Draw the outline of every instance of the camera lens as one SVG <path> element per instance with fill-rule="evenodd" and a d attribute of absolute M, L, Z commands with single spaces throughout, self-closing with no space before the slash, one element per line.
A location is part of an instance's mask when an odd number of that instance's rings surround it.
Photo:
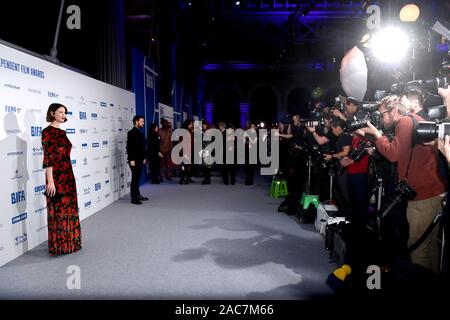
<path fill-rule="evenodd" d="M 416 131 L 416 135 L 417 141 L 419 143 L 433 140 L 438 137 L 439 129 L 438 125 L 434 122 L 424 121 L 420 121 L 418 124 Z"/>
<path fill-rule="evenodd" d="M 439 123 L 441 124 L 436 125 L 439 129 L 439 133 L 438 135 L 439 139 L 444 139 L 445 135 L 449 135 L 450 137 L 450 123 Z"/>

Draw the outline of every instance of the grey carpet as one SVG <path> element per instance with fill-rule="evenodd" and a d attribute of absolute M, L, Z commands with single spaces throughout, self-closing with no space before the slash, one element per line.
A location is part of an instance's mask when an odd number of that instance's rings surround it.
<path fill-rule="evenodd" d="M 329 263 L 322 238 L 313 229 L 313 225 L 301 225 L 284 214 L 276 213 L 280 201 L 269 198 L 267 180 L 260 177 L 254 186 L 244 186 L 241 179 L 236 186 L 221 185 L 219 178 L 213 178 L 213 184 L 204 187 L 199 183 L 187 185 L 165 182 L 159 185 L 145 184 L 140 191 L 151 199 L 140 206 L 131 205 L 127 196 L 82 221 L 83 250 L 74 254 L 55 258 L 49 257 L 46 242 L 0 268 L 0 298 L 7 299 L 310 299 L 328 296 L 332 294 L 325 282 L 327 276 L 336 266 Z M 81 271 L 81 290 L 70 290 L 66 288 L 67 268 L 72 265 L 79 266 Z"/>

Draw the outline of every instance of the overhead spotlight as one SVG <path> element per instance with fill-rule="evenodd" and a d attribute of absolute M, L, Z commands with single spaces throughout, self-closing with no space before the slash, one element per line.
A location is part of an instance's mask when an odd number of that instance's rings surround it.
<path fill-rule="evenodd" d="M 238 6 L 240 6 L 241 2 L 240 4 L 240 1 L 235 1 L 235 5 Z"/>
<path fill-rule="evenodd" d="M 413 22 L 417 20 L 419 18 L 420 14 L 420 10 L 418 6 L 414 4 L 408 4 L 404 6 L 403 6 L 399 14 L 400 20 L 403 22 Z"/>
<path fill-rule="evenodd" d="M 187 2 L 188 6 L 192 6 L 192 2 L 190 1 Z"/>
<path fill-rule="evenodd" d="M 375 55 L 378 59 L 384 62 L 390 63 L 394 63 L 399 61 L 405 56 L 408 51 L 409 47 L 409 40 L 408 35 L 399 29 L 394 27 L 388 27 L 378 32 L 378 33 L 373 36 L 372 43 L 372 48 Z"/>

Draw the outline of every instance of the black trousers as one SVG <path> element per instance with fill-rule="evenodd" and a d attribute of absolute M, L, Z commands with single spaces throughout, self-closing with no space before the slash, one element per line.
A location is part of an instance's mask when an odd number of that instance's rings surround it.
<path fill-rule="evenodd" d="M 224 184 L 229 182 L 229 178 L 231 179 L 231 183 L 235 183 L 236 171 L 236 165 L 232 164 L 223 164 L 222 171 L 222 176 Z"/>
<path fill-rule="evenodd" d="M 135 160 L 135 166 L 130 165 L 131 173 L 132 171 L 132 176 L 130 188 L 131 197 L 132 199 L 136 199 L 140 195 L 139 186 L 140 181 L 142 172 L 143 164 L 143 160 Z"/>
<path fill-rule="evenodd" d="M 149 161 L 150 161 L 150 167 L 151 181 L 154 182 L 158 182 L 160 177 L 160 160 L 158 156 L 154 157 L 151 157 Z"/>
<path fill-rule="evenodd" d="M 256 166 L 255 164 L 245 164 L 244 166 L 244 170 L 246 178 L 245 182 L 253 184 L 254 180 L 254 178 Z"/>

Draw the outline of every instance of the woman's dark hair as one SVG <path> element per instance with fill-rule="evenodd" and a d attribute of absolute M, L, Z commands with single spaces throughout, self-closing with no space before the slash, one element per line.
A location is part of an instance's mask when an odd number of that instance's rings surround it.
<path fill-rule="evenodd" d="M 155 133 L 155 128 L 159 127 L 158 126 L 156 123 L 152 123 L 152 125 L 151 123 L 148 129 L 148 136 L 155 135 L 158 133 Z"/>
<path fill-rule="evenodd" d="M 185 120 L 182 126 L 183 129 L 188 129 L 189 124 L 193 123 L 194 121 L 192 119 L 188 119 L 186 120 Z"/>
<path fill-rule="evenodd" d="M 46 121 L 49 122 L 53 122 L 55 119 L 53 115 L 50 113 L 54 112 L 53 113 L 57 110 L 62 107 L 65 109 L 65 113 L 67 114 L 68 110 L 64 105 L 57 103 L 52 103 L 48 108 L 46 117 Z M 67 117 L 65 120 L 66 123 L 67 119 Z"/>

